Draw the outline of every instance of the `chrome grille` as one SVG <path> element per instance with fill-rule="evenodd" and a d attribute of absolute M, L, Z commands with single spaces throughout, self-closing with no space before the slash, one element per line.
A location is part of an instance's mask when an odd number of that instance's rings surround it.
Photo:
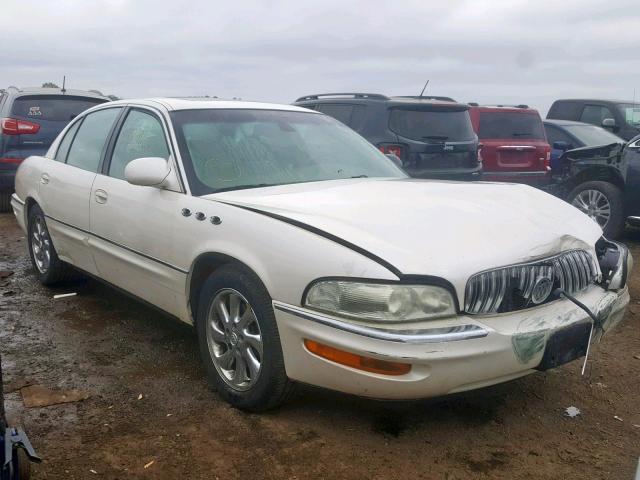
<path fill-rule="evenodd" d="M 596 280 L 598 273 L 598 269 L 593 258 L 588 252 L 580 250 L 573 250 L 555 256 L 529 263 L 505 267 L 479 273 L 472 276 L 467 283 L 465 293 L 465 311 L 470 314 L 486 314 L 513 311 L 528 308 L 554 299 L 553 294 L 549 295 L 542 301 L 535 302 L 533 296 L 534 288 L 546 279 L 554 285 L 552 289 L 561 288 L 572 295 L 583 290 Z"/>

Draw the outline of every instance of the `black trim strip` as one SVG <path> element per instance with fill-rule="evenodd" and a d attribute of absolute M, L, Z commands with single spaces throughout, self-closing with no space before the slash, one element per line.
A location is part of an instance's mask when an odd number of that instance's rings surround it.
<path fill-rule="evenodd" d="M 283 216 L 277 214 L 246 206 L 217 200 L 218 202 L 246 210 L 272 218 L 297 227 L 315 234 L 332 241 L 360 254 L 384 267 L 399 278 L 403 276 L 402 272 L 392 264 L 372 253 L 356 245 L 330 233 L 302 222 Z"/>
<path fill-rule="evenodd" d="M 67 223 L 45 214 L 45 217 L 56 222 L 79 231 L 87 234 L 123 249 L 147 259 L 155 262 L 184 274 L 188 274 L 189 272 L 170 264 L 163 261 L 140 252 L 96 234 L 73 225 Z"/>

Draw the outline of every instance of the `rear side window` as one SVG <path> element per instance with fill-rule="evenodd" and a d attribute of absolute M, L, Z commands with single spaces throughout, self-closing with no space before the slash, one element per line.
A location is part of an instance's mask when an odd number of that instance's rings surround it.
<path fill-rule="evenodd" d="M 560 129 L 554 126 L 546 125 L 545 129 L 548 142 L 552 145 L 556 142 L 566 142 L 569 146 L 573 146 L 573 139 Z"/>
<path fill-rule="evenodd" d="M 65 162 L 68 154 L 71 143 L 82 121 L 78 121 L 68 130 L 59 145 L 55 157 L 55 161 Z"/>
<path fill-rule="evenodd" d="M 362 123 L 365 114 L 366 106 L 362 105 L 340 104 L 319 104 L 317 110 L 334 118 L 353 129 L 358 129 Z"/>
<path fill-rule="evenodd" d="M 432 141 L 472 141 L 475 137 L 469 115 L 468 110 L 454 110 L 450 109 L 428 110 L 397 108 L 393 108 L 390 114 L 389 129 L 401 136 L 414 140 L 427 142 Z"/>
<path fill-rule="evenodd" d="M 159 120 L 153 115 L 137 110 L 132 110 L 126 117 L 115 145 L 109 169 L 109 176 L 120 179 L 125 179 L 124 172 L 126 165 L 134 159 L 145 157 L 160 157 L 168 160 L 169 153 L 162 126 Z"/>
<path fill-rule="evenodd" d="M 19 97 L 14 100 L 11 111 L 11 116 L 36 121 L 53 121 L 68 122 L 87 109 L 105 102 L 104 100 L 91 98 L 59 95 L 33 95 Z"/>
<path fill-rule="evenodd" d="M 480 118 L 479 131 L 478 135 L 480 139 L 523 139 L 545 140 L 543 125 L 541 120 L 538 115 L 513 112 L 480 112 Z"/>
<path fill-rule="evenodd" d="M 109 108 L 88 114 L 82 122 L 69 150 L 67 158 L 67 163 L 82 169 L 93 172 L 97 172 L 100 161 L 107 137 L 122 108 Z"/>

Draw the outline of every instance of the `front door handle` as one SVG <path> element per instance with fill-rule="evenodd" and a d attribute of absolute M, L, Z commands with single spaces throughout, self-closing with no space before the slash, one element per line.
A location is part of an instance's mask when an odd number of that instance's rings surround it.
<path fill-rule="evenodd" d="M 99 203 L 103 204 L 107 202 L 108 196 L 107 192 L 101 189 L 97 189 L 94 194 L 95 196 L 96 202 Z"/>
<path fill-rule="evenodd" d="M 41 184 L 48 184 L 50 180 L 50 178 L 48 174 L 47 173 L 43 173 L 40 180 Z"/>

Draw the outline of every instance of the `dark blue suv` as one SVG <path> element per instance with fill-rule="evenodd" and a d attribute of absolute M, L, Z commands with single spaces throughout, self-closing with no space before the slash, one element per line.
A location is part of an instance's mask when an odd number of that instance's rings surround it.
<path fill-rule="evenodd" d="M 71 120 L 83 111 L 96 105 L 109 101 L 110 98 L 91 91 L 63 90 L 56 88 L 29 88 L 21 89 L 10 87 L 5 90 L 0 90 L 0 212 L 10 211 L 10 197 L 14 190 L 15 173 L 22 160 L 32 155 L 44 155 L 57 136 Z"/>
<path fill-rule="evenodd" d="M 330 115 L 353 129 L 386 154 L 394 154 L 399 158 L 406 173 L 412 177 L 460 180 L 472 180 L 479 179 L 483 165 L 478 154 L 478 140 L 471 122 L 468 105 L 458 103 L 447 97 L 422 96 L 416 97 L 389 97 L 380 94 L 362 93 L 335 93 L 310 95 L 298 98 L 294 104 Z"/>

